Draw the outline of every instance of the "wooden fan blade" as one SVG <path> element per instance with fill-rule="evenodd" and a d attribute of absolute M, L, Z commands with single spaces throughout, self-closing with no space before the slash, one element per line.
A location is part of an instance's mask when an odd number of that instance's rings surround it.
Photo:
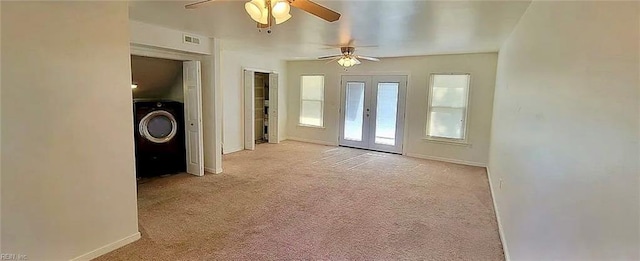
<path fill-rule="evenodd" d="M 327 56 L 319 57 L 316 59 L 321 60 L 329 60 L 342 57 L 344 55 L 333 55 L 331 56 Z"/>
<path fill-rule="evenodd" d="M 318 4 L 309 0 L 290 0 L 290 5 L 298 8 L 316 16 L 330 22 L 333 22 L 339 20 L 340 14 L 332 10 Z"/>
<path fill-rule="evenodd" d="M 357 56 L 357 58 L 360 58 L 365 60 L 374 61 L 380 61 L 380 59 L 372 57 L 361 56 Z"/>
<path fill-rule="evenodd" d="M 358 65 L 362 63 L 356 58 L 354 58 L 352 59 L 356 62 L 354 63 Z"/>
<path fill-rule="evenodd" d="M 188 9 L 194 9 L 200 7 L 204 5 L 212 2 L 216 0 L 203 0 L 201 1 L 200 1 L 185 5 L 185 8 Z"/>

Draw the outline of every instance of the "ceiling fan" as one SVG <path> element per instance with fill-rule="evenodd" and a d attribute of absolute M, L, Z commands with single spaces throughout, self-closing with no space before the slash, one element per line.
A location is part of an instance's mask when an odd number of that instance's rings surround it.
<path fill-rule="evenodd" d="M 327 21 L 332 22 L 339 20 L 340 14 L 332 10 L 318 4 L 310 0 L 251 0 L 245 4 L 245 10 L 253 20 L 257 22 L 257 28 L 266 28 L 271 27 L 273 23 L 278 24 L 282 23 L 291 18 L 290 11 L 290 6 L 293 6 Z M 217 0 L 204 0 L 185 5 L 185 9 L 194 9 L 213 2 Z M 267 33 L 271 33 L 269 29 Z"/>
<path fill-rule="evenodd" d="M 351 46 L 340 47 L 340 49 L 342 54 L 338 55 L 326 56 L 316 58 L 322 60 L 330 60 L 330 62 L 337 60 L 338 64 L 344 67 L 350 67 L 356 65 L 361 64 L 360 59 L 372 61 L 376 62 L 381 60 L 377 58 L 365 56 L 355 55 L 355 47 Z"/>

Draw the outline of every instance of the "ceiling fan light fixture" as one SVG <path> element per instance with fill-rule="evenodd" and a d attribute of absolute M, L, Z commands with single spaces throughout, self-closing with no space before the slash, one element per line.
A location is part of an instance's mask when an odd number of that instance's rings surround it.
<path fill-rule="evenodd" d="M 245 3 L 245 10 L 254 21 L 265 24 L 267 23 L 267 19 L 268 15 L 267 13 L 265 1 L 263 0 L 252 0 L 252 1 Z"/>
<path fill-rule="evenodd" d="M 245 9 L 247 13 L 257 24 L 258 31 L 262 31 L 262 29 L 267 28 L 266 32 L 271 34 L 271 28 L 273 24 L 280 24 L 285 22 L 291 18 L 290 10 L 292 6 L 312 15 L 320 18 L 328 22 L 334 22 L 340 19 L 341 14 L 334 11 L 310 0 L 245 0 Z M 185 9 L 194 9 L 210 3 L 217 2 L 216 0 L 197 0 L 195 2 L 185 5 Z"/>
<path fill-rule="evenodd" d="M 338 62 L 341 66 L 346 67 L 351 67 L 351 66 L 355 65 L 355 62 L 352 58 L 348 57 L 344 57 L 340 59 L 339 58 Z"/>
<path fill-rule="evenodd" d="M 273 1 L 272 4 L 272 13 L 274 17 L 281 17 L 286 15 L 289 14 L 290 10 L 290 6 L 288 2 L 285 0 L 281 0 L 277 1 Z"/>
<path fill-rule="evenodd" d="M 280 24 L 287 21 L 288 20 L 292 17 L 290 14 L 290 6 L 287 0 L 280 0 L 276 1 L 274 0 L 272 3 L 272 10 L 271 8 L 272 16 L 274 17 L 276 24 Z"/>
<path fill-rule="evenodd" d="M 276 24 L 280 24 L 287 21 L 288 20 L 292 17 L 290 14 L 286 14 L 286 15 L 282 17 L 278 17 L 274 16 L 276 23 Z"/>

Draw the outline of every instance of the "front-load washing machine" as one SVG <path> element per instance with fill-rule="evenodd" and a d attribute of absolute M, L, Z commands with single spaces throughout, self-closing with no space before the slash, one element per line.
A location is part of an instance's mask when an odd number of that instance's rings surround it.
<path fill-rule="evenodd" d="M 181 102 L 162 100 L 135 100 L 134 105 L 135 135 L 136 167 L 136 172 L 138 177 L 149 177 L 182 172 L 186 171 L 186 153 L 184 123 L 184 106 Z"/>

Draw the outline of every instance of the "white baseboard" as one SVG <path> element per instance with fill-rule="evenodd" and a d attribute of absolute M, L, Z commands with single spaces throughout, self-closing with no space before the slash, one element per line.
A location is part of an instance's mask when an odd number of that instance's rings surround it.
<path fill-rule="evenodd" d="M 70 261 L 80 261 L 89 260 L 93 259 L 110 252 L 119 248 L 135 241 L 141 238 L 140 232 L 136 232 L 136 233 L 111 243 L 89 252 L 74 258 Z"/>
<path fill-rule="evenodd" d="M 288 137 L 287 140 L 303 142 L 329 146 L 337 146 L 339 145 L 333 142 L 330 142 L 318 140 L 308 139 L 293 137 Z"/>
<path fill-rule="evenodd" d="M 467 161 L 455 159 L 446 158 L 433 156 L 411 153 L 406 153 L 406 156 L 417 158 L 432 160 L 440 161 L 458 164 L 473 166 L 482 167 L 486 167 L 486 164 L 477 162 Z"/>
<path fill-rule="evenodd" d="M 498 226 L 499 233 L 500 239 L 501 240 L 506 261 L 510 261 L 511 259 L 510 258 L 508 249 L 504 234 L 504 232 L 501 221 L 498 208 L 496 203 L 494 189 L 491 180 L 491 175 L 489 169 L 489 167 L 486 167 L 487 174 L 489 182 L 491 195 L 492 197 L 493 205 L 497 222 Z"/>
<path fill-rule="evenodd" d="M 206 172 L 214 174 L 218 174 L 222 173 L 222 168 L 215 168 L 217 169 L 205 167 L 204 169 L 205 171 Z"/>

